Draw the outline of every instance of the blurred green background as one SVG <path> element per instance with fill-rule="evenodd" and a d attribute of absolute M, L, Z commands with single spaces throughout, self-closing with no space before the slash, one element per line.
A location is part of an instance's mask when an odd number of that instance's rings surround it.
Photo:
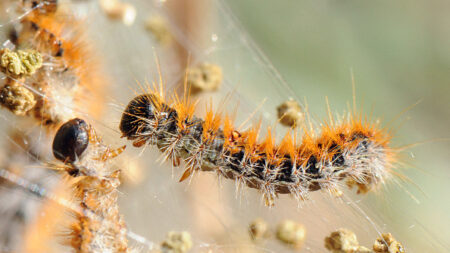
<path fill-rule="evenodd" d="M 358 105 L 367 113 L 373 112 L 373 118 L 381 118 L 384 123 L 394 120 L 394 146 L 420 144 L 405 150 L 402 159 L 406 163 L 398 171 L 410 178 L 411 182 L 403 182 L 404 189 L 390 182 L 379 194 L 363 196 L 349 195 L 358 205 L 371 211 L 369 216 L 383 232 L 391 232 L 404 243 L 409 252 L 450 252 L 450 246 L 450 140 L 450 15 L 450 2 L 442 0 L 400 0 L 396 1 L 322 0 L 271 1 L 267 0 L 218 0 L 228 4 L 236 17 L 292 88 L 297 97 L 307 99 L 310 111 L 319 119 L 326 117 L 325 95 L 329 97 L 333 112 L 343 112 L 352 98 L 351 71 L 355 76 Z M 360 213 L 337 216 L 351 208 L 346 202 L 343 207 L 321 194 L 314 196 L 331 204 L 306 200 L 302 208 L 284 195 L 272 210 L 259 203 L 260 195 L 252 190 L 243 201 L 235 196 L 234 182 L 227 182 L 219 189 L 213 174 L 192 183 L 179 184 L 176 179 L 183 170 L 171 170 L 169 164 L 162 165 L 157 159 L 159 153 L 134 149 L 130 146 L 126 151 L 132 159 L 141 159 L 150 176 L 138 187 L 125 189 L 121 199 L 121 207 L 131 231 L 141 234 L 156 241 L 163 237 L 165 232 L 174 229 L 192 231 L 199 249 L 206 241 L 218 247 L 234 245 L 243 236 L 233 231 L 238 227 L 245 236 L 248 222 L 258 216 L 273 217 L 273 224 L 283 218 L 292 218 L 306 224 L 308 229 L 307 252 L 324 252 L 323 237 L 331 232 L 329 227 L 336 226 L 362 227 L 358 236 L 368 246 L 374 239 L 374 229 Z M 96 8 L 92 10 L 88 22 L 92 37 L 103 55 L 112 79 L 113 95 L 107 99 L 114 107 L 101 123 L 109 126 L 99 131 L 119 146 L 121 140 L 117 128 L 122 110 L 116 108 L 118 104 L 123 107 L 134 95 L 133 90 L 139 90 L 137 82 L 157 80 L 158 74 L 155 58 L 155 51 L 161 62 L 164 77 L 168 84 L 175 83 L 185 71 L 176 62 L 179 57 L 173 49 L 160 48 L 143 28 L 144 20 L 150 15 L 168 14 L 155 6 L 168 1 L 159 0 L 155 5 L 146 0 L 129 0 L 139 8 L 135 26 L 128 27 L 112 22 Z M 261 74 L 264 64 L 253 57 L 251 49 L 222 11 L 213 4 L 200 10 L 202 22 L 211 25 L 212 34 L 205 32 L 209 43 L 193 45 L 177 29 L 175 35 L 195 60 L 213 61 L 221 65 L 227 82 L 217 94 L 207 93 L 205 97 L 218 96 L 213 100 L 218 103 L 234 89 L 238 90 L 224 107 L 232 111 L 236 103 L 240 105 L 238 117 L 246 119 L 253 109 L 240 96 L 245 97 L 254 108 L 265 98 L 269 98 L 260 110 L 270 126 L 274 124 L 275 106 L 292 95 L 288 89 L 279 91 L 274 86 L 277 82 Z M 194 27 L 187 33 L 195 41 L 202 29 L 209 31 L 208 27 Z M 208 223 L 198 218 L 206 214 L 215 217 L 215 223 Z M 214 236 L 231 240 L 223 242 L 212 240 Z M 200 199 L 209 192 L 213 200 Z M 170 20 L 173 27 L 177 27 L 176 16 Z M 216 208 L 209 203 L 224 205 Z M 181 7 L 180 13 L 190 12 Z M 172 0 L 178 4 L 186 2 Z"/>
<path fill-rule="evenodd" d="M 395 121 L 394 145 L 420 144 L 405 151 L 406 170 L 400 170 L 413 181 L 404 183 L 406 189 L 391 189 L 382 194 L 390 194 L 395 203 L 388 203 L 387 209 L 396 208 L 393 219 L 399 222 L 392 227 L 402 230 L 408 239 L 435 240 L 437 252 L 450 249 L 450 167 L 450 102 L 450 2 L 437 0 L 387 1 L 331 1 L 303 0 L 295 1 L 227 0 L 230 7 L 245 29 L 267 55 L 298 96 L 306 97 L 312 111 L 325 113 L 325 96 L 329 97 L 334 111 L 342 111 L 351 99 L 351 69 L 355 77 L 358 102 L 366 112 L 373 111 L 374 117 L 380 117 L 386 122 L 395 119 L 398 114 L 421 101 Z M 419 238 L 412 221 L 422 225 L 427 234 Z M 409 192 L 419 199 L 420 204 L 415 204 L 409 196 Z"/>

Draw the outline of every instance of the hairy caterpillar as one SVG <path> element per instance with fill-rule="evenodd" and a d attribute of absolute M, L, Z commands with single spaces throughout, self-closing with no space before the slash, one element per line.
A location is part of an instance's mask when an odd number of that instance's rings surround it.
<path fill-rule="evenodd" d="M 359 193 L 364 193 L 384 182 L 393 166 L 393 152 L 389 145 L 390 136 L 375 123 L 371 123 L 354 113 L 337 123 L 331 118 L 329 123 L 323 125 L 319 137 L 305 130 L 300 143 L 288 133 L 283 139 L 280 145 L 276 145 L 269 129 L 264 141 L 258 142 L 259 127 L 240 132 L 234 129 L 232 120 L 228 117 L 222 120 L 221 115 L 209 110 L 203 120 L 193 115 L 195 107 L 187 98 L 180 99 L 176 96 L 166 99 L 163 93 L 152 89 L 148 94 L 139 95 L 130 102 L 123 113 L 119 127 L 124 137 L 134 141 L 133 146 L 156 145 L 164 154 L 166 159 L 170 159 L 177 165 L 180 158 L 186 162 L 186 170 L 180 180 L 184 180 L 198 170 L 209 171 L 214 170 L 226 178 L 233 179 L 250 187 L 260 189 L 263 193 L 267 204 L 272 204 L 276 195 L 290 193 L 300 199 L 304 199 L 309 191 L 324 189 L 335 195 L 340 195 L 339 182 L 344 180 L 348 186 L 357 186 Z"/>

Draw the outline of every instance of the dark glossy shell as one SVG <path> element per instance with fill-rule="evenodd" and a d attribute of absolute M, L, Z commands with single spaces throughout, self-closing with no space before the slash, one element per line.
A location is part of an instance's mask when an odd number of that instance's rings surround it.
<path fill-rule="evenodd" d="M 62 162 L 72 163 L 76 161 L 88 147 L 89 141 L 88 125 L 83 119 L 76 118 L 67 122 L 60 127 L 55 136 L 52 147 L 54 156 L 59 160 L 64 161 Z"/>

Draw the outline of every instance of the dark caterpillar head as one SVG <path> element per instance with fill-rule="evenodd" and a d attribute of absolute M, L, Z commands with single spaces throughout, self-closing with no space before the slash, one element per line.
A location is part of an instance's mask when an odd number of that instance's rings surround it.
<path fill-rule="evenodd" d="M 58 130 L 55 136 L 52 147 L 55 158 L 64 162 L 71 163 L 75 162 L 82 154 L 87 148 L 89 143 L 89 135 L 88 131 L 89 127 L 87 123 L 83 120 L 78 118 L 75 118 L 63 124 Z"/>
<path fill-rule="evenodd" d="M 119 127 L 124 137 L 126 136 L 129 139 L 134 139 L 144 132 L 152 131 L 151 123 L 150 125 L 149 122 L 156 119 L 155 114 L 157 113 L 156 108 L 156 103 L 158 102 L 154 96 L 150 94 L 144 94 L 136 97 L 130 101 L 122 115 L 121 121 Z"/>
<path fill-rule="evenodd" d="M 144 94 L 136 97 L 128 104 L 123 114 L 119 127 L 124 137 L 131 139 L 135 139 L 144 135 L 152 134 L 156 131 L 160 130 L 171 131 L 175 131 L 175 120 L 177 116 L 176 112 L 171 108 L 159 100 L 159 98 L 151 94 Z"/>

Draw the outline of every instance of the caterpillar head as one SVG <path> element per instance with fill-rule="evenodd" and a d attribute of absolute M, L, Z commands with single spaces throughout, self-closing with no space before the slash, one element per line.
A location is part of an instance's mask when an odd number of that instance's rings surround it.
<path fill-rule="evenodd" d="M 89 142 L 89 135 L 88 131 L 89 127 L 87 123 L 83 120 L 78 118 L 76 118 L 67 122 L 60 127 L 57 132 L 54 139 L 52 147 L 53 153 L 56 158 L 66 163 L 72 163 L 76 161 L 83 153 L 87 149 Z"/>
<path fill-rule="evenodd" d="M 155 136 L 157 137 L 161 134 L 175 131 L 177 114 L 175 110 L 171 109 L 169 106 L 162 102 L 162 99 L 158 96 L 154 94 L 144 94 L 136 97 L 128 104 L 123 114 L 119 127 L 124 137 L 130 140 L 137 140 L 134 146 L 140 146 L 144 144 L 140 141 L 146 142 L 148 139 Z"/>

